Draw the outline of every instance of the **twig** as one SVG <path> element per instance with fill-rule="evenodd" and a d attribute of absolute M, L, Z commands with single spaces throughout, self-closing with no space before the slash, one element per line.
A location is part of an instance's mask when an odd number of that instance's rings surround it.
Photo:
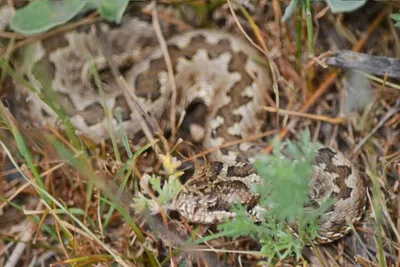
<path fill-rule="evenodd" d="M 0 38 L 15 39 L 25 39 L 26 37 L 21 34 L 12 32 L 0 31 Z"/>
<path fill-rule="evenodd" d="M 315 64 L 319 64 L 321 67 L 326 68 L 327 68 L 327 64 L 322 61 L 322 59 L 329 56 L 333 54 L 335 52 L 329 51 L 328 51 L 321 54 L 317 57 L 314 56 L 306 65 L 304 69 L 307 70 L 308 70 L 314 66 Z"/>
<path fill-rule="evenodd" d="M 332 118 L 316 114 L 312 114 L 299 112 L 282 109 L 273 108 L 273 107 L 264 106 L 263 109 L 269 112 L 277 113 L 281 115 L 289 115 L 307 118 L 315 120 L 323 121 L 328 122 L 334 124 L 340 124 L 344 122 L 345 122 L 345 118 L 342 117 Z"/>
<path fill-rule="evenodd" d="M 335 52 L 332 56 L 327 59 L 327 64 L 331 66 L 336 67 L 343 69 L 358 70 L 370 74 L 382 76 L 386 75 L 393 78 L 400 78 L 400 60 L 394 58 L 381 56 L 374 56 L 366 54 L 345 50 L 340 50 Z"/>
<path fill-rule="evenodd" d="M 207 150 L 192 156 L 189 158 L 182 161 L 185 162 L 190 161 L 200 157 L 202 157 L 206 155 L 214 152 L 218 150 L 219 149 L 227 147 L 234 145 L 240 144 L 244 142 L 248 142 L 260 139 L 261 138 L 275 134 L 279 131 L 275 129 L 276 130 L 272 130 L 268 131 L 255 135 L 253 135 L 243 139 L 232 141 L 224 143 L 222 145 L 215 147 L 213 147 Z"/>
<path fill-rule="evenodd" d="M 171 58 L 168 51 L 167 44 L 164 37 L 163 37 L 159 22 L 156 2 L 153 0 L 152 3 L 152 17 L 154 29 L 162 51 L 167 69 L 169 81 L 169 85 L 172 93 L 171 96 L 170 114 L 171 134 L 171 140 L 173 140 L 175 136 L 176 132 L 176 108 L 177 88 Z"/>

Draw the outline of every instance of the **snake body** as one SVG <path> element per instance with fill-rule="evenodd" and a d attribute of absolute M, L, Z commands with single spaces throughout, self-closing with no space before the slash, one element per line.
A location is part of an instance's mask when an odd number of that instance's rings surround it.
<path fill-rule="evenodd" d="M 250 212 L 255 211 L 264 211 L 258 204 L 259 196 L 252 193 L 251 186 L 258 185 L 262 181 L 252 164 L 244 162 L 239 162 L 230 164 L 217 161 L 212 161 L 193 178 L 185 184 L 185 188 L 176 199 L 173 208 L 177 210 L 190 221 L 203 224 L 210 224 L 221 223 L 226 219 L 235 217 L 236 213 L 231 210 L 235 203 L 245 204 Z M 342 237 L 351 231 L 350 224 L 356 224 L 360 221 L 365 208 L 366 196 L 365 186 L 356 168 L 343 154 L 328 147 L 323 147 L 318 150 L 314 160 L 309 192 L 310 205 L 314 208 L 319 207 L 330 196 L 335 202 L 319 219 L 319 237 L 312 241 L 317 244 L 322 244 L 332 242 Z"/>
<path fill-rule="evenodd" d="M 191 104 L 200 103 L 206 107 L 207 115 L 203 122 L 191 124 L 190 132 L 195 141 L 200 141 L 204 149 L 217 147 L 226 142 L 236 141 L 261 133 L 262 127 L 266 122 L 266 115 L 261 108 L 266 104 L 272 85 L 270 72 L 265 64 L 259 64 L 263 57 L 245 40 L 229 33 L 213 30 L 192 30 L 168 39 L 167 46 L 175 79 L 175 87 L 169 78 L 163 51 L 158 45 L 152 26 L 145 22 L 134 19 L 120 27 L 111 29 L 106 26 L 102 28 L 111 44 L 112 56 L 146 112 L 156 119 L 162 129 L 169 129 L 171 97 L 176 91 L 176 112 L 178 117 L 183 115 Z M 35 66 L 51 67 L 52 85 L 75 127 L 84 135 L 97 142 L 109 137 L 107 122 L 103 106 L 114 112 L 117 107 L 121 108 L 122 122 L 112 119 L 113 129 L 124 128 L 129 137 L 137 138 L 142 134 L 137 115 L 130 109 L 121 89 L 107 70 L 106 61 L 92 34 L 84 32 L 72 32 L 65 35 L 64 41 L 55 44 L 36 43 L 30 48 L 33 52 Z M 189 180 L 174 202 L 174 208 L 190 221 L 197 223 L 217 223 L 228 217 L 234 217 L 234 213 L 229 210 L 233 203 L 240 202 L 256 208 L 258 197 L 250 192 L 250 184 L 259 183 L 260 179 L 249 161 L 259 152 L 259 144 L 252 142 L 243 142 L 237 145 L 219 149 L 210 156 L 211 162 L 200 170 L 194 179 Z M 324 215 L 320 222 L 321 243 L 329 242 L 342 236 L 350 230 L 348 223 L 358 223 L 365 208 L 365 187 L 354 165 L 339 152 L 329 148 L 321 148 L 315 158 L 309 196 L 317 206 L 328 194 L 337 201 Z M 19 99 L 28 99 L 27 107 L 22 111 L 22 116 L 33 125 L 48 123 L 57 125 L 57 116 L 38 96 L 17 85 Z M 89 62 L 94 64 L 99 71 L 102 80 L 103 94 L 99 93 L 91 75 Z M 31 82 L 39 88 L 43 88 L 31 68 L 21 68 Z"/>

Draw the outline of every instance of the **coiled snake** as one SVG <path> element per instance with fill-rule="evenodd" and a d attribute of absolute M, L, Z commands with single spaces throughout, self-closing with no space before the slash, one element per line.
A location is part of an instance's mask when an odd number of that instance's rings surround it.
<path fill-rule="evenodd" d="M 175 76 L 176 90 L 176 113 L 181 116 L 191 103 L 200 102 L 207 108 L 207 116 L 203 122 L 192 124 L 189 131 L 195 140 L 202 143 L 204 149 L 218 146 L 224 143 L 241 139 L 260 133 L 267 116 L 260 108 L 267 104 L 267 98 L 272 86 L 268 67 L 258 62 L 264 58 L 245 40 L 228 33 L 211 30 L 192 30 L 168 39 L 168 49 Z M 76 128 L 83 134 L 96 141 L 108 138 L 108 130 L 102 100 L 113 113 L 118 106 L 122 109 L 122 124 L 113 121 L 113 128 L 123 127 L 131 138 L 137 138 L 141 133 L 137 115 L 130 110 L 122 91 L 116 83 L 113 77 L 106 72 L 106 61 L 91 33 L 79 32 L 70 32 L 63 38 L 34 44 L 29 48 L 33 52 L 35 65 L 51 69 L 52 85 Z M 252 165 L 244 161 L 253 157 L 259 152 L 257 143 L 243 142 L 239 144 L 218 150 L 210 156 L 211 162 L 199 171 L 196 179 L 189 180 L 173 205 L 182 216 L 195 223 L 219 223 L 226 217 L 235 217 L 229 209 L 235 201 L 256 206 L 256 197 L 249 191 L 249 185 L 261 181 Z M 145 22 L 134 19 L 120 27 L 111 29 L 103 25 L 103 29 L 111 45 L 113 56 L 128 83 L 132 88 L 147 113 L 156 118 L 161 128 L 168 129 L 172 90 L 163 53 L 159 47 L 152 26 Z M 366 189 L 356 167 L 340 153 L 326 147 L 319 150 L 314 163 L 309 196 L 318 205 L 322 199 L 329 195 L 337 201 L 320 220 L 320 243 L 329 242 L 342 236 L 350 230 L 347 223 L 355 223 L 359 221 L 365 208 Z M 18 98 L 28 100 L 21 114 L 26 121 L 35 125 L 46 123 L 57 124 L 57 116 L 38 96 L 17 85 Z M 86 55 L 90 55 L 101 76 L 104 93 L 100 95 L 93 81 Z M 19 68 L 37 88 L 41 88 L 32 69 L 24 65 Z"/>

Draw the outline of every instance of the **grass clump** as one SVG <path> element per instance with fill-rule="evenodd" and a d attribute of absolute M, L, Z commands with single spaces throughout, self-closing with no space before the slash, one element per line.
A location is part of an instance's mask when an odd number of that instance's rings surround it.
<path fill-rule="evenodd" d="M 218 226 L 224 231 L 234 238 L 241 236 L 251 236 L 262 243 L 261 253 L 270 259 L 278 257 L 281 259 L 295 255 L 299 260 L 302 248 L 318 235 L 318 218 L 330 205 L 329 198 L 318 209 L 304 208 L 311 205 L 308 195 L 312 171 L 312 164 L 320 144 L 310 142 L 310 134 L 308 130 L 301 133 L 301 140 L 297 142 L 288 141 L 285 149 L 281 149 L 281 144 L 278 139 L 273 142 L 273 154 L 260 156 L 256 161 L 255 166 L 262 180 L 262 184 L 251 189 L 261 196 L 259 204 L 265 212 L 260 212 L 261 222 L 257 224 L 249 217 L 245 207 L 239 205 L 236 209 L 237 215 L 235 219 Z"/>

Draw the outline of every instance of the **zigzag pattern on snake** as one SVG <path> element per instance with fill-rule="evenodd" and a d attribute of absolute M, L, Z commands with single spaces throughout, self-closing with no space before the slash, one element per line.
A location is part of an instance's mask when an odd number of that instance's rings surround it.
<path fill-rule="evenodd" d="M 192 30 L 168 39 L 168 49 L 174 70 L 177 92 L 177 102 L 176 109 L 178 116 L 183 115 L 190 104 L 200 102 L 207 108 L 207 115 L 203 122 L 192 124 L 189 129 L 194 141 L 201 143 L 204 149 L 216 147 L 226 142 L 242 139 L 260 133 L 266 123 L 266 114 L 262 111 L 272 87 L 270 72 L 266 66 L 257 61 L 263 61 L 263 56 L 242 38 L 225 32 L 210 30 Z M 123 122 L 119 124 L 113 119 L 113 128 L 123 127 L 131 138 L 136 139 L 142 135 L 137 115 L 131 111 L 117 83 L 107 71 L 107 63 L 91 33 L 79 32 L 69 32 L 62 41 L 58 39 L 34 44 L 30 48 L 34 53 L 34 66 L 45 67 L 52 75 L 52 85 L 73 123 L 80 133 L 98 142 L 109 137 L 107 122 L 101 101 L 114 112 L 117 107 L 122 109 Z M 219 149 L 209 157 L 213 161 L 197 172 L 194 179 L 190 180 L 174 202 L 173 208 L 190 221 L 197 223 L 216 223 L 235 215 L 229 210 L 234 202 L 241 202 L 256 208 L 258 198 L 249 191 L 250 184 L 259 183 L 260 179 L 250 163 L 260 151 L 261 142 L 242 142 L 241 144 Z M 102 28 L 112 46 L 113 58 L 147 113 L 156 118 L 162 129 L 168 129 L 172 92 L 163 53 L 159 47 L 152 26 L 145 22 L 134 19 L 123 26 L 111 29 L 103 24 Z M 348 223 L 358 223 L 364 210 L 366 190 L 359 174 L 353 164 L 340 153 L 330 148 L 321 148 L 315 159 L 309 195 L 313 203 L 319 204 L 326 196 L 331 195 L 336 201 L 320 220 L 320 243 L 330 242 L 349 232 Z M 28 100 L 21 112 L 23 120 L 38 127 L 44 123 L 57 124 L 57 115 L 38 96 L 17 85 L 18 98 Z M 88 53 L 101 75 L 105 96 L 100 96 L 93 80 L 87 58 Z M 25 66 L 19 68 L 37 88 L 41 88 L 32 68 Z"/>

